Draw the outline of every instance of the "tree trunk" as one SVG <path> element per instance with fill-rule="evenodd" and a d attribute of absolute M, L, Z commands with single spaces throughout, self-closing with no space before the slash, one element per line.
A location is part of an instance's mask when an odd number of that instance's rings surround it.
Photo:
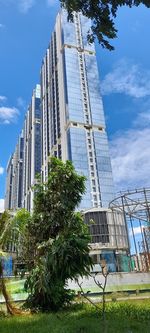
<path fill-rule="evenodd" d="M 11 306 L 11 301 L 8 293 L 6 289 L 5 280 L 3 274 L 3 266 L 1 260 L 0 262 L 0 290 L 2 293 L 3 297 L 4 297 L 7 310 L 8 314 L 9 314 L 13 315 L 14 314 L 14 310 L 12 304 Z"/>

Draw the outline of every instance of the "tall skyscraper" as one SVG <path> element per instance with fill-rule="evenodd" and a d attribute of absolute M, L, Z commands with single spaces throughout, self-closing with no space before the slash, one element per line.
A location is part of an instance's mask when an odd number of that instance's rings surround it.
<path fill-rule="evenodd" d="M 23 131 L 22 131 L 19 137 L 15 150 L 10 159 L 7 166 L 7 175 L 6 186 L 5 205 L 5 209 L 16 209 L 21 208 L 22 203 L 23 175 L 23 158 L 24 144 L 24 140 Z"/>
<path fill-rule="evenodd" d="M 67 14 L 64 10 L 57 16 L 55 28 L 41 66 L 41 88 L 38 84 L 32 94 L 32 99 L 25 117 L 24 127 L 14 153 L 8 163 L 5 207 L 9 209 L 15 209 L 23 207 L 32 212 L 34 201 L 34 186 L 36 182 L 36 174 L 41 173 L 42 181 L 46 181 L 48 176 L 48 164 L 50 155 L 64 160 L 71 160 L 78 173 L 86 176 L 86 192 L 78 209 L 84 211 L 85 223 L 89 226 L 92 237 L 91 252 L 95 263 L 105 259 L 109 266 L 109 271 L 126 270 L 124 262 L 128 262 L 129 243 L 126 223 L 123 214 L 118 211 L 114 212 L 108 209 L 109 202 L 113 199 L 114 193 L 111 164 L 104 116 L 103 105 L 100 90 L 100 84 L 94 45 L 89 45 L 87 41 L 87 33 L 90 28 L 90 21 L 79 13 L 74 13 L 72 22 L 67 22 Z M 91 225 L 91 219 L 95 220 L 95 224 Z"/>
<path fill-rule="evenodd" d="M 36 175 L 41 173 L 41 110 L 40 105 L 41 101 L 40 96 L 41 92 L 40 89 L 40 85 L 36 85 L 36 87 L 33 91 L 31 102 L 29 106 L 25 117 L 24 126 L 15 149 L 15 151 L 12 155 L 8 163 L 7 168 L 6 192 L 5 199 L 5 209 L 10 209 L 15 210 L 23 207 L 32 212 L 33 207 L 34 193 L 34 187 L 36 180 Z"/>
<path fill-rule="evenodd" d="M 25 119 L 23 132 L 24 134 L 24 147 L 23 170 L 23 188 L 22 203 L 22 207 L 26 208 L 27 210 L 32 211 L 33 207 L 34 193 L 34 187 L 36 180 L 36 175 L 41 173 L 41 116 L 40 101 L 41 103 L 40 96 L 41 92 L 40 89 L 40 85 L 36 85 L 36 87 L 33 91 L 31 102 L 28 108 Z"/>
<path fill-rule="evenodd" d="M 13 163 L 14 165 L 13 153 L 9 160 L 7 165 L 6 172 L 7 175 L 6 180 L 6 185 L 5 202 L 5 209 L 7 209 L 11 210 L 12 208 L 12 188 L 13 172 Z"/>
<path fill-rule="evenodd" d="M 83 198 L 80 209 L 88 209 L 92 207 L 100 206 L 107 207 L 112 198 L 114 193 L 111 164 L 104 118 L 103 105 L 100 90 L 100 84 L 94 45 L 89 45 L 87 41 L 87 33 L 90 28 L 90 21 L 79 13 L 73 14 L 73 22 L 68 23 L 67 18 L 67 13 L 63 10 L 57 17 L 54 31 L 52 35 L 51 40 L 42 64 L 41 73 L 41 97 L 42 119 L 42 175 L 44 182 L 48 174 L 48 162 L 49 156 L 56 156 L 64 161 L 68 159 L 72 161 L 77 171 L 87 177 L 86 186 L 86 193 Z"/>

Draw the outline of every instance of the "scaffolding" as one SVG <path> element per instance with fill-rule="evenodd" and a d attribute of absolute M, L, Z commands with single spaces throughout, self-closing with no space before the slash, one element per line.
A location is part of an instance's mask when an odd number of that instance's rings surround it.
<path fill-rule="evenodd" d="M 126 224 L 127 230 L 129 234 L 130 238 L 130 256 L 132 263 L 133 269 L 140 271 L 150 271 L 150 188 L 135 189 L 135 190 L 120 192 L 118 196 L 112 201 L 111 201 L 109 206 L 112 211 L 119 211 L 123 213 Z"/>

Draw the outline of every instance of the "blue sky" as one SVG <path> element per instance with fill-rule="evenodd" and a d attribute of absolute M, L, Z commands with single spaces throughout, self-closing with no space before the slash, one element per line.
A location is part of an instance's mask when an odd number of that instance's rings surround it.
<path fill-rule="evenodd" d="M 101 84 L 101 90 L 102 92 L 112 159 L 112 163 L 116 190 L 144 186 L 149 186 L 150 168 L 150 65 L 150 54 L 149 33 L 150 11 L 143 6 L 133 9 L 123 8 L 119 10 L 116 22 L 118 30 L 118 39 L 112 42 L 115 47 L 115 51 L 111 52 L 104 50 L 96 43 L 98 64 L 100 72 Z M 5 187 L 5 170 L 9 157 L 14 150 L 18 136 L 22 128 L 25 113 L 27 106 L 30 101 L 33 88 L 39 81 L 41 62 L 49 42 L 51 31 L 53 30 L 55 19 L 59 6 L 57 1 L 51 0 L 0 0 L 0 207 L 3 207 L 3 202 Z"/>

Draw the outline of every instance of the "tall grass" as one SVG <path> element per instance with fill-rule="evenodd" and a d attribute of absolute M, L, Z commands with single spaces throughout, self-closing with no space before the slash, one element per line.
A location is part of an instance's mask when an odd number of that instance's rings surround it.
<path fill-rule="evenodd" d="M 70 308 L 55 314 L 53 313 L 41 314 L 41 313 L 33 315 L 3 318 L 0 318 L 0 333 L 102 333 L 150 333 L 150 301 L 143 302 L 142 301 L 138 302 L 114 303 L 106 305 L 106 319 L 105 326 L 101 316 L 102 310 L 101 305 L 99 311 L 96 311 L 96 309 L 90 305 L 85 304 L 82 306 L 81 304 L 75 305 Z"/>

